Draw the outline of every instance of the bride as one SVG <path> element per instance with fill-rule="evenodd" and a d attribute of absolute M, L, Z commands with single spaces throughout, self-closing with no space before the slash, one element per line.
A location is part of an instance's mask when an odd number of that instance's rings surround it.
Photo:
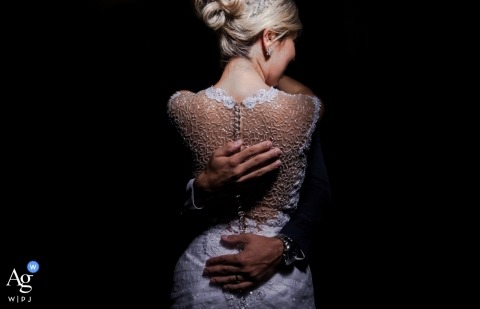
<path fill-rule="evenodd" d="M 239 293 L 230 292 L 211 282 L 208 277 L 202 275 L 206 260 L 215 256 L 237 252 L 242 249 L 225 246 L 220 241 L 222 235 L 234 233 L 252 233 L 264 236 L 282 238 L 280 231 L 297 207 L 299 191 L 305 177 L 306 161 L 306 152 L 310 145 L 311 136 L 319 119 L 322 103 L 306 86 L 284 74 L 285 69 L 295 57 L 295 40 L 302 27 L 294 0 L 195 0 L 195 6 L 204 23 L 218 33 L 220 50 L 224 66 L 223 73 L 216 84 L 196 93 L 184 90 L 172 95 L 168 103 L 168 115 L 193 154 L 194 177 L 199 176 L 206 166 L 214 150 L 228 142 L 242 139 L 242 148 L 267 140 L 282 151 L 281 161 L 277 160 L 276 171 L 263 176 L 253 185 L 237 187 L 206 199 L 196 206 L 209 210 L 211 225 L 193 240 L 176 263 L 172 293 L 172 308 L 315 308 L 311 273 L 309 268 L 301 269 L 295 267 L 286 259 L 283 270 L 278 272 L 266 282 L 250 290 Z M 295 258 L 302 259 L 300 251 Z"/>

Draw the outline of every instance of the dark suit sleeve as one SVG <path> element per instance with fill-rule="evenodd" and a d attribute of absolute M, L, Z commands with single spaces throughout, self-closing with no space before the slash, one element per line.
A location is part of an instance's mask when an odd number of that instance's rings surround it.
<path fill-rule="evenodd" d="M 322 220 L 322 212 L 331 202 L 331 189 L 321 147 L 319 130 L 317 125 L 317 129 L 313 132 L 311 146 L 307 154 L 307 161 L 306 176 L 300 192 L 300 198 L 297 210 L 293 213 L 291 218 L 281 231 L 281 233 L 285 234 L 291 238 L 297 243 L 308 258 L 310 252 L 311 244 L 317 228 Z"/>

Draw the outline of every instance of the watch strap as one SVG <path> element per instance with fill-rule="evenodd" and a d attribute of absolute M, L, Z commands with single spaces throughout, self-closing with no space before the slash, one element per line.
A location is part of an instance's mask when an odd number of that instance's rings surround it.
<path fill-rule="evenodd" d="M 279 239 L 283 242 L 284 248 L 282 255 L 282 261 L 285 266 L 289 266 L 298 260 L 302 260 L 306 257 L 302 251 L 292 239 L 286 235 L 281 233 L 280 233 L 275 236 L 275 237 Z"/>

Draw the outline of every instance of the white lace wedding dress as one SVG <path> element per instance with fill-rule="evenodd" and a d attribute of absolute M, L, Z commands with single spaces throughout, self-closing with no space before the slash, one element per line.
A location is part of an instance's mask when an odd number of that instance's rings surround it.
<path fill-rule="evenodd" d="M 174 274 L 174 283 L 172 291 L 173 308 L 315 308 L 311 273 L 308 267 L 305 272 L 295 268 L 289 271 L 276 273 L 270 280 L 251 291 L 242 294 L 225 292 L 220 286 L 210 284 L 209 278 L 202 275 L 206 260 L 211 257 L 238 252 L 237 250 L 224 247 L 220 242 L 221 235 L 245 232 L 268 236 L 272 236 L 279 232 L 297 206 L 299 191 L 305 177 L 306 159 L 305 152 L 309 147 L 312 134 L 319 117 L 321 105 L 318 98 L 304 95 L 291 95 L 273 88 L 262 90 L 241 102 L 236 102 L 221 89 L 212 87 L 196 93 L 185 91 L 180 91 L 171 96 L 168 105 L 169 116 L 179 131 L 184 140 L 193 153 L 195 176 L 204 169 L 214 150 L 227 142 L 241 138 L 246 146 L 270 139 L 275 146 L 282 150 L 281 167 L 247 190 L 223 195 L 221 200 L 212 201 L 212 208 L 221 210 L 216 214 L 211 227 L 195 238 L 177 262 Z M 238 214 L 238 206 L 245 214 L 241 219 Z"/>

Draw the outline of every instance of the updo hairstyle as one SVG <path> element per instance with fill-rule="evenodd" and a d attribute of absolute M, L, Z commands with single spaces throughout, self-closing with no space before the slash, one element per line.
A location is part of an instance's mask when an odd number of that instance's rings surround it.
<path fill-rule="evenodd" d="M 302 25 L 299 16 L 297 7 L 293 0 L 194 0 L 196 12 L 208 27 L 214 30 L 218 36 L 221 59 L 223 64 L 233 57 L 240 57 L 249 58 L 248 54 L 252 45 L 262 34 L 265 29 L 270 29 L 277 34 L 275 40 L 281 39 L 302 29 Z"/>

